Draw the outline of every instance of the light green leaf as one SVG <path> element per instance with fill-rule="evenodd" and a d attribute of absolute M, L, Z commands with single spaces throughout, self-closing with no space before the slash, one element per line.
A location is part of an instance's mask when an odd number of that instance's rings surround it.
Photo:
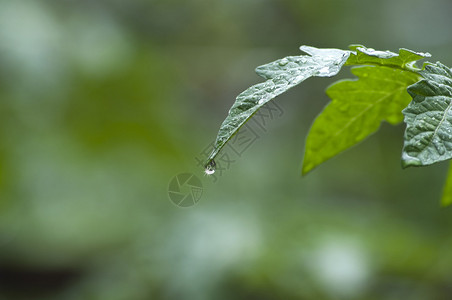
<path fill-rule="evenodd" d="M 441 205 L 444 206 L 448 206 L 452 204 L 452 161 L 449 166 L 449 169 L 445 185 L 444 185 L 442 198 L 441 201 Z"/>
<path fill-rule="evenodd" d="M 352 73 L 357 76 L 360 80 L 348 80 L 340 81 L 330 86 L 327 90 L 327 94 L 332 100 L 314 122 L 310 130 L 306 143 L 306 149 L 302 172 L 306 174 L 321 163 L 363 140 L 368 136 L 378 130 L 381 121 L 385 120 L 393 125 L 403 121 L 402 109 L 412 100 L 406 90 L 407 86 L 419 80 L 419 75 L 411 72 L 385 67 L 367 66 L 352 68 Z"/>
<path fill-rule="evenodd" d="M 452 70 L 438 62 L 435 64 L 427 65 L 424 70 L 420 72 L 424 79 L 412 85 L 408 88 L 408 92 L 412 96 L 413 100 L 403 112 L 407 126 L 405 133 L 402 157 L 402 163 L 403 167 L 414 166 L 423 166 L 432 164 L 441 161 L 452 158 Z"/>
<path fill-rule="evenodd" d="M 421 70 L 415 66 L 416 61 L 430 56 L 432 56 L 428 53 L 417 52 L 403 48 L 399 49 L 399 54 L 394 53 L 390 51 L 377 51 L 371 48 L 367 48 L 361 45 L 351 45 L 350 48 L 353 51 L 346 63 L 346 65 L 374 65 L 383 66 L 406 70 L 415 72 Z"/>
<path fill-rule="evenodd" d="M 308 78 L 313 76 L 328 77 L 336 75 L 349 56 L 351 52 L 337 49 L 318 49 L 313 47 L 303 46 L 299 48 L 310 55 L 292 56 L 277 60 L 269 64 L 258 67 L 255 71 L 261 76 L 268 80 L 267 81 L 254 85 L 238 95 L 235 102 L 230 110 L 228 115 L 221 126 L 211 154 L 209 155 L 206 167 L 209 170 L 213 169 L 215 164 L 214 159 L 219 152 L 230 139 L 240 128 L 255 112 L 269 101 Z"/>

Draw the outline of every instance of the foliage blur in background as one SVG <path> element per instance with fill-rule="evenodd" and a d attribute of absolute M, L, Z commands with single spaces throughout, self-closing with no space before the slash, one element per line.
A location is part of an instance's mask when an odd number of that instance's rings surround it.
<path fill-rule="evenodd" d="M 0 299 L 445 299 L 452 293 L 452 208 L 442 208 L 438 205 L 447 164 L 402 170 L 399 163 L 404 125 L 394 127 L 384 124 L 378 134 L 300 178 L 305 137 L 311 123 L 328 100 L 323 89 L 334 80 L 310 79 L 276 100 L 284 115 L 266 123 L 265 132 L 214 180 L 205 176 L 196 159 L 213 140 L 237 93 L 260 80 L 254 73 L 254 67 L 288 55 L 297 55 L 299 45 L 342 48 L 356 42 L 376 49 L 397 51 L 401 47 L 430 52 L 435 59 L 452 66 L 451 2 L 446 0 L 418 1 L 237 0 L 97 0 L 0 0 Z M 193 173 L 203 182 L 203 194 L 195 207 L 180 209 L 168 200 L 168 183 L 179 173 Z M 339 76 L 352 77 L 347 68 Z"/>

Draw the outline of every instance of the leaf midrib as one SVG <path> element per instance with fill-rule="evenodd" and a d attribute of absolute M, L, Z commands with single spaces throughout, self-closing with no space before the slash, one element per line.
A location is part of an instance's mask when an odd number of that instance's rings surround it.
<path fill-rule="evenodd" d="M 431 137 L 428 144 L 427 145 L 422 151 L 423 153 L 427 147 L 428 146 L 436 146 L 434 145 L 433 144 L 433 140 L 434 138 L 437 134 L 438 129 L 441 127 L 446 118 L 447 112 L 449 112 L 451 108 L 452 104 L 452 100 L 451 100 L 448 105 L 446 109 L 445 109 L 442 117 L 438 125 L 435 129 L 432 136 Z"/>

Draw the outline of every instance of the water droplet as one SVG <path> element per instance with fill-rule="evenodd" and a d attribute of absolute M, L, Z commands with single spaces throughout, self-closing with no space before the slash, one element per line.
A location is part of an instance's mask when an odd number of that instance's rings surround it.
<path fill-rule="evenodd" d="M 264 99 L 260 99 L 258 102 L 259 105 L 263 104 L 265 100 Z"/>
<path fill-rule="evenodd" d="M 279 63 L 280 66 L 284 66 L 288 64 L 289 62 L 290 61 L 286 58 L 284 58 L 280 60 Z"/>
<path fill-rule="evenodd" d="M 205 171 L 204 171 L 206 175 L 211 175 L 215 173 L 216 163 L 212 158 L 206 165 L 205 167 Z"/>

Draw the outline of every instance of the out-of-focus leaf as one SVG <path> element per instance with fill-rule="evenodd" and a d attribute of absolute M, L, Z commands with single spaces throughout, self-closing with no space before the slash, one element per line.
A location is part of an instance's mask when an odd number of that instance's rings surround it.
<path fill-rule="evenodd" d="M 403 48 L 399 49 L 399 54 L 394 53 L 390 51 L 378 51 L 371 48 L 367 48 L 361 45 L 351 45 L 350 48 L 353 51 L 350 56 L 345 65 L 376 65 L 408 70 L 411 71 L 419 71 L 420 69 L 415 66 L 416 61 L 430 56 L 432 56 L 428 53 L 417 52 Z"/>
<path fill-rule="evenodd" d="M 237 96 L 236 100 L 220 128 L 214 145 L 214 149 L 208 158 L 206 168 L 214 168 L 214 159 L 228 141 L 255 112 L 269 101 L 308 78 L 313 76 L 326 77 L 330 77 L 336 75 L 349 57 L 351 51 L 347 51 L 336 49 L 318 49 L 313 47 L 303 46 L 300 49 L 310 55 L 291 56 L 283 58 L 257 68 L 256 72 L 268 81 L 252 86 Z"/>
<path fill-rule="evenodd" d="M 344 80 L 331 85 L 327 90 L 327 94 L 332 100 L 325 108 L 312 125 L 307 139 L 305 156 L 303 164 L 303 174 L 307 173 L 320 164 L 332 157 L 363 140 L 368 136 L 378 130 L 381 121 L 385 120 L 393 125 L 403 121 L 402 109 L 412 100 L 406 91 L 406 87 L 420 79 L 417 74 L 403 70 L 377 66 L 353 67 L 352 72 L 360 80 Z"/>
<path fill-rule="evenodd" d="M 408 87 L 408 92 L 412 96 L 413 100 L 403 112 L 407 126 L 405 133 L 402 157 L 402 164 L 404 167 L 413 166 L 423 166 L 432 164 L 441 161 L 452 158 L 452 70 L 438 62 L 438 63 L 426 66 L 425 70 L 420 72 L 424 79 Z"/>
<path fill-rule="evenodd" d="M 444 206 L 448 206 L 452 204 L 452 163 L 451 161 L 449 168 L 448 174 L 447 177 L 446 182 L 443 189 L 443 193 L 441 201 L 441 205 Z"/>

